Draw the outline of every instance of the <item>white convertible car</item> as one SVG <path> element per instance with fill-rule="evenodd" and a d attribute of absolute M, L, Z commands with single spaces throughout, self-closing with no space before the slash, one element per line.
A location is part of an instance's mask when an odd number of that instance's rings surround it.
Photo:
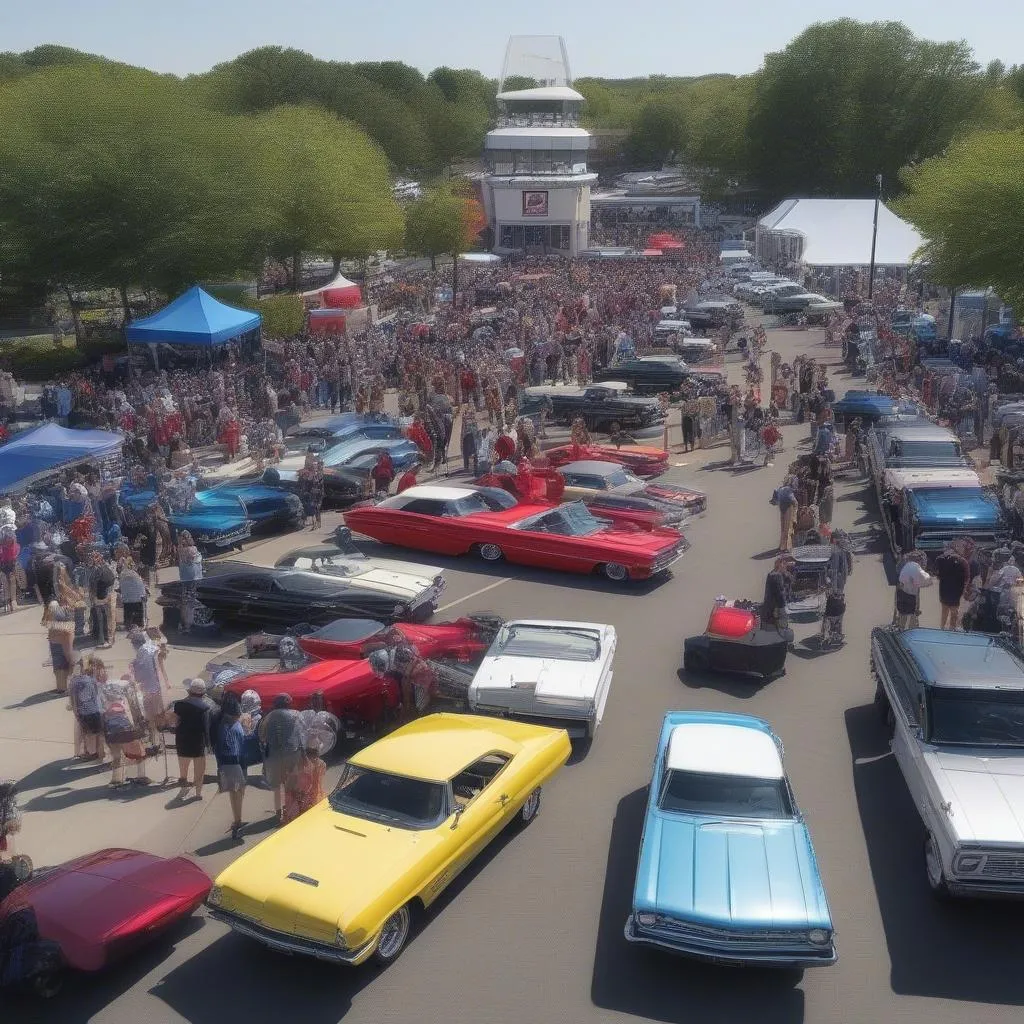
<path fill-rule="evenodd" d="M 550 620 L 514 620 L 505 623 L 490 647 L 469 688 L 468 701 L 471 710 L 562 726 L 573 736 L 593 737 L 602 719 L 612 679 L 612 665 L 617 642 L 616 631 L 612 625 Z"/>

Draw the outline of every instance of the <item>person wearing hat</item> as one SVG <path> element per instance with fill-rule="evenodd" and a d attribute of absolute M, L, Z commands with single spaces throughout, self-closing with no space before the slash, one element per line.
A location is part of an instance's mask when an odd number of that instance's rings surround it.
<path fill-rule="evenodd" d="M 762 628 L 774 627 L 781 632 L 789 626 L 786 607 L 791 598 L 792 578 L 789 571 L 793 561 L 788 555 L 779 555 L 776 559 L 772 570 L 767 574 L 760 614 Z"/>
<path fill-rule="evenodd" d="M 200 678 L 186 679 L 187 697 L 174 703 L 173 709 L 177 722 L 175 732 L 179 774 L 179 799 L 183 801 L 190 787 L 188 776 L 191 767 L 194 799 L 202 800 L 209 732 L 209 719 L 214 706 L 207 696 L 206 683 Z"/>

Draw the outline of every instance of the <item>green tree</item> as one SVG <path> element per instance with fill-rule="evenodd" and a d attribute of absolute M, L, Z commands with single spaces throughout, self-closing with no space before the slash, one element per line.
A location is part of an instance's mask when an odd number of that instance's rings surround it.
<path fill-rule="evenodd" d="M 780 52 L 768 54 L 756 83 L 749 125 L 750 146 L 753 176 L 764 189 L 777 194 L 859 193 L 870 190 L 875 174 L 882 173 L 893 184 L 900 168 L 941 152 L 977 109 L 985 85 L 965 43 L 934 43 L 918 39 L 899 22 L 863 23 L 848 19 L 812 25 Z"/>
<path fill-rule="evenodd" d="M 446 254 L 456 256 L 470 247 L 484 226 L 484 218 L 478 202 L 474 197 L 460 194 L 453 185 L 445 184 L 428 190 L 421 198 L 411 203 L 406 210 L 406 248 L 409 252 L 429 256 L 434 267 L 437 255 Z"/>
<path fill-rule="evenodd" d="M 1004 300 L 1018 310 L 1024 310 L 1024 272 L 1020 258 L 1024 247 L 1024 134 L 1018 131 L 970 133 L 944 153 L 902 173 L 906 191 L 896 208 L 928 239 L 922 254 L 933 280 L 952 287 L 993 287 Z"/>
<path fill-rule="evenodd" d="M 128 315 L 128 290 L 135 285 L 172 291 L 197 279 L 229 273 L 249 261 L 241 246 L 249 210 L 244 200 L 244 180 L 232 171 L 244 162 L 247 140 L 240 121 L 193 109 L 183 86 L 174 80 L 116 64 L 88 64 L 53 67 L 0 85 L 0 215 L 0 264 L 22 278 L 46 282 L 65 291 L 101 286 L 118 288 Z"/>
<path fill-rule="evenodd" d="M 645 103 L 640 109 L 629 131 L 626 142 L 626 154 L 635 166 L 660 168 L 683 149 L 686 137 L 686 128 L 683 111 L 680 106 L 667 99 L 655 98 Z"/>
<path fill-rule="evenodd" d="M 372 251 L 396 248 L 401 241 L 403 229 L 402 212 L 394 198 L 385 160 L 379 148 L 357 127 L 314 107 L 280 107 L 255 118 L 255 144 L 251 160 L 257 191 L 255 202 L 262 227 L 262 244 L 274 258 L 291 261 L 293 290 L 298 290 L 303 253 L 325 254 L 337 258 L 367 257 Z"/>

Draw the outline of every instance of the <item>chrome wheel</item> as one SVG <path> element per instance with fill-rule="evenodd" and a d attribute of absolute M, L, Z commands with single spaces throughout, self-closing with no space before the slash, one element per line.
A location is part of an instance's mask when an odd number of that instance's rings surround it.
<path fill-rule="evenodd" d="M 541 800 L 541 791 L 538 787 L 529 796 L 520 811 L 520 819 L 523 825 L 530 823 L 536 816 L 539 811 Z"/>
<path fill-rule="evenodd" d="M 626 567 L 620 563 L 611 562 L 603 564 L 603 570 L 604 574 L 610 581 L 617 582 L 622 582 L 627 580 L 629 575 Z"/>
<path fill-rule="evenodd" d="M 378 962 L 385 965 L 391 963 L 402 951 L 409 935 L 411 924 L 411 915 L 408 905 L 401 908 L 388 918 L 381 930 L 375 955 Z"/>
<path fill-rule="evenodd" d="M 942 897 L 946 895 L 947 889 L 941 858 L 937 845 L 932 834 L 928 833 L 925 840 L 924 856 L 927 880 L 934 895 Z"/>
<path fill-rule="evenodd" d="M 491 543 L 485 543 L 480 545 L 478 550 L 480 556 L 484 561 L 491 562 L 497 562 L 501 560 L 503 556 L 502 550 L 497 544 Z"/>

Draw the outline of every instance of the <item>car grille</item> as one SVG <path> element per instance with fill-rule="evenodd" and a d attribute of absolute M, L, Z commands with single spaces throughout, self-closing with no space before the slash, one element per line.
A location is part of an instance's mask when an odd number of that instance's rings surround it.
<path fill-rule="evenodd" d="M 990 854 L 986 857 L 981 874 L 987 877 L 1011 878 L 1016 879 L 1024 879 L 1024 855 Z"/>
<path fill-rule="evenodd" d="M 659 572 L 667 568 L 677 560 L 686 549 L 683 543 L 681 542 L 676 544 L 666 552 L 660 555 L 653 561 L 651 571 L 653 573 Z"/>
<path fill-rule="evenodd" d="M 659 917 L 656 928 L 664 933 L 723 943 L 747 946 L 761 944 L 776 944 L 781 942 L 806 944 L 807 940 L 805 931 L 786 929 L 772 929 L 763 931 L 749 932 L 699 925 L 670 918 Z"/>

